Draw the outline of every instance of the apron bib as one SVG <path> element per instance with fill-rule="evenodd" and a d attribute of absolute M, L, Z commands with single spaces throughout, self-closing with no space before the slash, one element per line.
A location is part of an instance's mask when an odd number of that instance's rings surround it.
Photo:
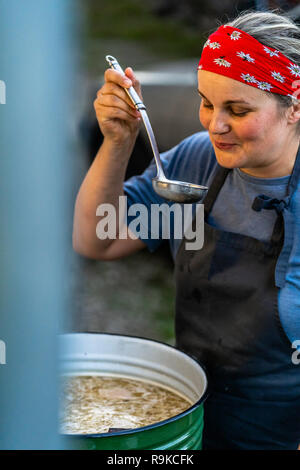
<path fill-rule="evenodd" d="M 300 367 L 291 362 L 293 350 L 280 322 L 277 303 L 278 291 L 275 280 L 276 263 L 283 246 L 284 236 L 283 210 L 286 206 L 281 201 L 271 200 L 261 195 L 257 198 L 255 211 L 263 208 L 276 210 L 278 215 L 270 242 L 266 243 L 250 237 L 217 229 L 206 223 L 207 217 L 230 170 L 219 167 L 204 201 L 205 214 L 204 245 L 201 250 L 185 250 L 185 238 L 181 243 L 175 262 L 176 294 L 176 346 L 195 357 L 204 366 L 208 375 L 210 394 L 204 404 L 204 424 L 203 449 L 297 449 L 300 439 Z M 289 186 L 294 191 L 299 177 L 299 151 Z"/>

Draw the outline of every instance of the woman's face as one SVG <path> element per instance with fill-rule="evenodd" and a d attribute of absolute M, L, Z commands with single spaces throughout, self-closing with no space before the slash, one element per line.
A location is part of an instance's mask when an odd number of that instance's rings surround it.
<path fill-rule="evenodd" d="M 228 168 L 238 167 L 246 172 L 255 176 L 267 177 L 284 176 L 280 173 L 289 174 L 290 170 L 286 168 L 287 164 L 287 157 L 291 143 L 291 127 L 287 123 L 287 119 L 280 116 L 276 102 L 272 96 L 268 96 L 266 92 L 227 77 L 199 69 L 198 76 L 198 82 L 199 92 L 202 97 L 199 114 L 200 122 L 208 132 L 213 145 L 218 163 L 222 166 Z M 216 143 L 235 144 L 228 148 L 218 148 Z"/>

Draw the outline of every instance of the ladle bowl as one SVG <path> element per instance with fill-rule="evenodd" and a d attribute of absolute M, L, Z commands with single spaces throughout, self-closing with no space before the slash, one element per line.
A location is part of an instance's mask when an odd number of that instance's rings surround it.
<path fill-rule="evenodd" d="M 160 196 L 166 199 L 179 203 L 194 203 L 199 201 L 205 197 L 207 191 L 207 187 L 185 182 L 177 181 L 173 180 L 153 178 L 152 181 L 152 185 L 155 192 Z"/>

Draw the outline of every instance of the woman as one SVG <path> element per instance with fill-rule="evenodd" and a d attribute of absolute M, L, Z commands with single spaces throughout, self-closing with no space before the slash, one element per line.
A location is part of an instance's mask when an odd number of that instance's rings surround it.
<path fill-rule="evenodd" d="M 170 243 L 175 262 L 176 284 L 176 339 L 178 347 L 198 358 L 207 368 L 212 389 L 205 405 L 204 449 L 296 449 L 300 441 L 300 367 L 292 359 L 292 342 L 300 338 L 300 254 L 299 233 L 300 199 L 299 195 L 300 155 L 299 147 L 300 107 L 294 85 L 300 75 L 300 30 L 290 19 L 270 12 L 246 12 L 211 35 L 204 46 L 198 69 L 198 91 L 202 98 L 199 117 L 206 131 L 193 135 L 162 156 L 167 177 L 208 186 L 209 190 L 203 202 L 205 208 L 204 247 L 199 251 L 186 251 L 184 242 L 173 239 Z M 123 89 L 133 84 L 140 94 L 140 87 L 129 67 L 125 78 L 112 69 L 105 72 L 106 82 L 99 92 L 95 104 L 96 113 L 104 138 L 104 142 L 80 189 L 76 202 L 74 224 L 74 249 L 83 255 L 103 260 L 116 259 L 148 246 L 152 252 L 161 240 L 127 238 L 112 240 L 98 240 L 95 234 L 96 208 L 101 203 L 113 203 L 118 210 L 119 195 L 127 194 L 129 205 L 139 201 L 147 205 L 165 202 L 154 193 L 151 183 L 156 168 L 153 163 L 141 176 L 135 177 L 123 184 L 126 167 L 139 129 L 140 118 Z"/>

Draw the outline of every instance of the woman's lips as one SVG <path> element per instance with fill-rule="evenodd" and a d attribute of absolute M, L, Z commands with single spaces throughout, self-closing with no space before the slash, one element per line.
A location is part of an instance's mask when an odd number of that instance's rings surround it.
<path fill-rule="evenodd" d="M 215 141 L 216 148 L 217 147 L 221 149 L 230 149 L 235 145 L 237 144 L 231 144 L 219 143 Z"/>

